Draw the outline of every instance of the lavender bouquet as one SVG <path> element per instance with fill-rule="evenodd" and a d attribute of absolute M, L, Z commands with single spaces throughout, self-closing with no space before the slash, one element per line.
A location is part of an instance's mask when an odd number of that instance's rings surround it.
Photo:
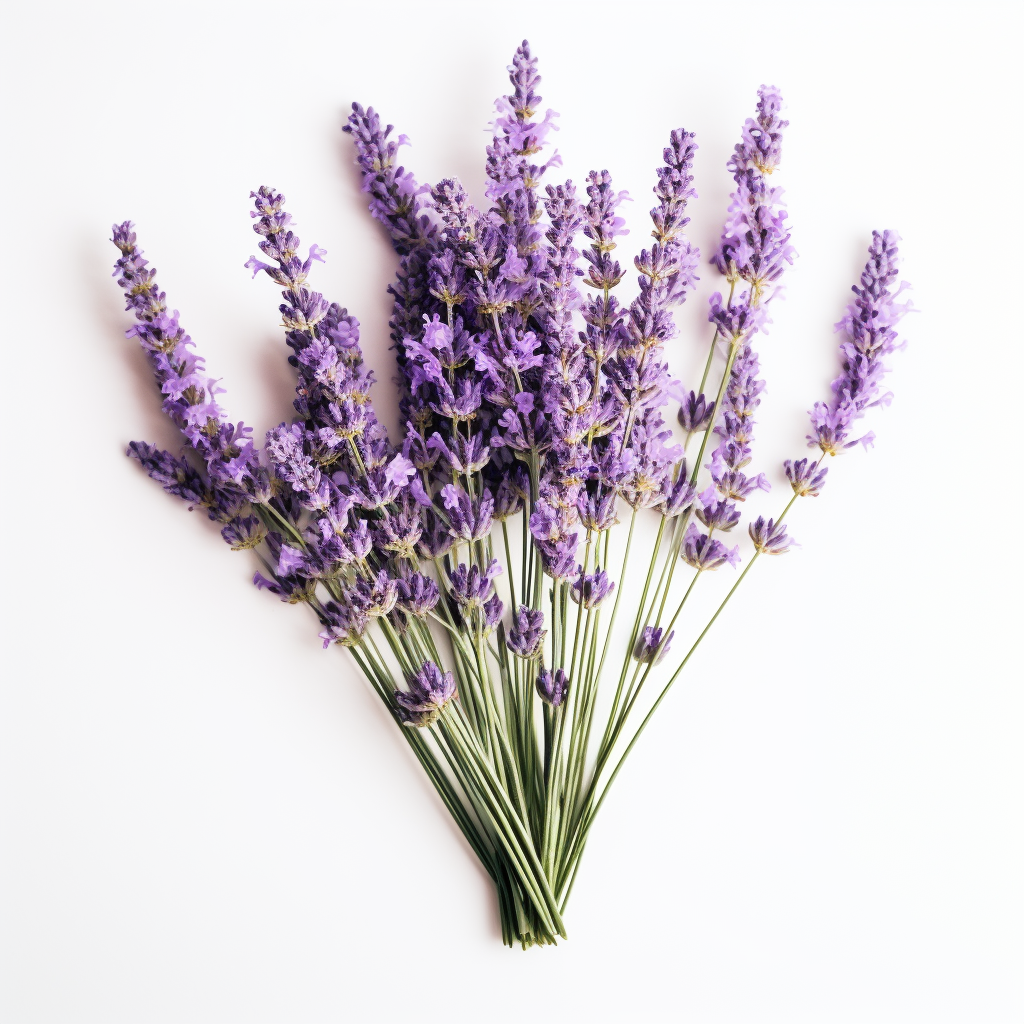
<path fill-rule="evenodd" d="M 671 310 L 693 290 L 701 254 L 685 235 L 693 189 L 694 135 L 672 130 L 654 181 L 653 243 L 637 257 L 638 295 L 618 298 L 625 271 L 615 258 L 616 239 L 627 232 L 618 210 L 625 197 L 606 170 L 589 173 L 583 200 L 572 183 L 540 185 L 559 158 L 542 156 L 555 114 L 540 117 L 536 60 L 524 41 L 510 66 L 511 93 L 499 99 L 486 163 L 488 211 L 478 211 L 454 178 L 423 186 L 397 162 L 400 145 L 371 109 L 354 104 L 347 123 L 372 214 L 387 230 L 400 260 L 390 328 L 398 365 L 404 436 L 396 443 L 375 416 L 356 318 L 306 284 L 321 248 L 302 249 L 281 194 L 266 186 L 251 194 L 261 255 L 246 265 L 281 286 L 283 327 L 297 377 L 296 418 L 269 431 L 261 452 L 244 424 L 226 421 L 215 384 L 157 284 L 129 221 L 113 227 L 119 280 L 169 415 L 187 440 L 179 456 L 136 441 L 127 450 L 166 490 L 218 521 L 232 550 L 253 550 L 260 563 L 255 585 L 316 615 L 323 646 L 343 646 L 383 702 L 496 888 L 503 940 L 526 948 L 566 937 L 562 918 L 593 823 L 637 739 L 738 587 L 763 555 L 780 556 L 792 545 L 784 521 L 797 499 L 819 495 L 826 478 L 825 458 L 872 441 L 856 424 L 869 408 L 889 402 L 880 384 L 907 304 L 897 301 L 898 236 L 874 232 L 863 273 L 839 325 L 841 372 L 810 414 L 809 455 L 784 463 L 791 490 L 775 517 L 747 522 L 752 550 L 709 621 L 683 626 L 690 593 L 741 565 L 740 546 L 730 544 L 752 491 L 770 489 L 763 473 L 750 474 L 755 417 L 764 385 L 755 348 L 781 275 L 795 257 L 780 191 L 769 182 L 781 159 L 781 94 L 766 85 L 727 166 L 736 184 L 713 264 L 725 283 L 710 299 L 708 356 L 698 387 L 687 391 L 669 377 L 665 346 L 677 336 Z M 638 556 L 645 565 L 640 601 L 620 616 L 621 582 Z M 665 423 L 665 407 L 678 403 L 679 440 Z M 680 658 L 674 639 L 685 631 L 688 645 Z"/>

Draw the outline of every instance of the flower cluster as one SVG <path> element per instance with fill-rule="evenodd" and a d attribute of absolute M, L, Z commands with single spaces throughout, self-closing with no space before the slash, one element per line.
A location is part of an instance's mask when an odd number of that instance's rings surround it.
<path fill-rule="evenodd" d="M 782 134 L 788 123 L 779 116 L 782 108 L 782 96 L 774 86 L 763 86 L 760 90 L 755 118 L 747 120 L 729 166 L 736 184 L 729 209 L 729 215 L 713 262 L 733 285 L 743 280 L 750 288 L 750 305 L 756 306 L 767 287 L 781 276 L 786 263 L 792 263 L 794 253 L 786 223 L 786 212 L 781 207 L 781 190 L 769 185 L 769 177 L 778 166 L 781 158 Z"/>
<path fill-rule="evenodd" d="M 225 542 L 260 559 L 254 585 L 314 613 L 324 648 L 343 648 L 380 698 L 495 886 L 506 944 L 552 944 L 567 934 L 561 918 L 594 817 L 641 731 L 756 560 L 792 547 L 785 519 L 797 497 L 819 495 L 827 476 L 821 460 L 874 436 L 850 437 L 856 420 L 891 397 L 880 388 L 907 304 L 897 301 L 897 235 L 876 232 L 854 299 L 841 323 L 841 370 L 828 401 L 813 406 L 809 442 L 821 455 L 785 463 L 793 497 L 780 513 L 745 523 L 752 552 L 739 576 L 712 571 L 739 565 L 745 501 L 769 486 L 753 465 L 755 417 L 765 390 L 755 343 L 768 324 L 768 306 L 783 270 L 794 258 L 780 189 L 768 183 L 780 162 L 783 129 L 779 92 L 765 85 L 728 166 L 736 185 L 714 263 L 726 282 L 709 300 L 713 333 L 703 380 L 690 390 L 670 378 L 669 355 L 679 342 L 673 309 L 696 289 L 699 252 L 686 236 L 696 143 L 692 132 L 673 130 L 654 176 L 651 242 L 635 259 L 635 294 L 619 297 L 632 272 L 615 259 L 627 196 L 607 170 L 592 170 L 583 184 L 543 181 L 561 161 L 547 146 L 557 115 L 542 111 L 537 60 L 525 40 L 512 57 L 509 92 L 498 99 L 485 156 L 486 208 L 478 209 L 455 177 L 423 185 L 397 159 L 405 140 L 370 107 L 354 104 L 346 125 L 370 208 L 399 257 L 389 329 L 400 374 L 401 439 L 393 441 L 375 413 L 357 319 L 311 286 L 325 249 L 302 245 L 282 194 L 265 186 L 251 194 L 259 252 L 245 266 L 280 289 L 279 313 L 297 389 L 291 417 L 268 431 L 259 449 L 249 428 L 228 421 L 218 401 L 222 393 L 167 304 L 129 222 L 114 226 L 115 271 L 169 416 L 184 439 L 177 455 L 136 440 L 127 451 L 166 490 L 220 523 Z M 693 589 L 720 587 L 722 575 L 734 580 L 703 629 L 680 619 Z M 653 700 L 646 685 L 687 633 L 695 638 Z M 645 573 L 632 573 L 648 515 L 657 530 Z M 606 661 L 623 654 L 609 701 L 599 699 Z M 677 444 L 662 412 L 672 394 L 686 439 Z M 619 519 L 629 520 L 624 546 L 612 542 Z"/>

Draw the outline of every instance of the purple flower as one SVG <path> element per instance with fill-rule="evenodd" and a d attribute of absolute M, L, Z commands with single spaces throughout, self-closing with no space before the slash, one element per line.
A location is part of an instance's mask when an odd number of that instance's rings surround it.
<path fill-rule="evenodd" d="M 347 122 L 342 130 L 353 137 L 357 152 L 357 161 L 363 176 L 362 191 L 370 195 L 370 214 L 387 228 L 395 248 L 400 254 L 408 253 L 432 233 L 429 223 L 422 215 L 419 197 L 423 190 L 417 184 L 413 175 L 397 164 L 398 149 L 409 142 L 405 136 L 389 139 L 394 127 L 389 125 L 382 129 L 379 117 L 372 107 L 365 108 L 354 102 Z"/>
<path fill-rule="evenodd" d="M 506 520 L 523 509 L 525 499 L 529 497 L 529 482 L 528 471 L 520 464 L 511 468 L 501 479 L 495 497 L 493 517 L 499 520 Z"/>
<path fill-rule="evenodd" d="M 494 499 L 486 488 L 480 498 L 473 498 L 459 486 L 449 484 L 442 489 L 441 496 L 448 513 L 452 535 L 457 538 L 472 542 L 486 537 L 490 532 Z"/>
<path fill-rule="evenodd" d="M 727 563 L 735 567 L 739 562 L 738 546 L 730 549 L 717 540 L 701 532 L 695 525 L 691 523 L 684 538 L 680 555 L 688 564 L 699 571 L 715 570 Z"/>
<path fill-rule="evenodd" d="M 433 661 L 426 661 L 416 674 L 407 679 L 408 690 L 395 690 L 394 698 L 399 719 L 406 726 L 425 727 L 434 723 L 440 715 L 443 708 L 457 694 L 454 678 L 451 672 L 443 672 Z"/>
<path fill-rule="evenodd" d="M 897 299 L 907 285 L 894 289 L 899 263 L 898 234 L 888 231 L 874 232 L 867 261 L 858 286 L 852 287 L 855 297 L 835 330 L 845 332 L 847 339 L 840 344 L 843 371 L 832 383 L 833 398 L 828 402 L 817 402 L 811 412 L 812 434 L 808 436 L 809 447 L 819 447 L 823 454 L 835 455 L 860 443 L 866 447 L 873 441 L 874 435 L 870 433 L 850 439 L 850 427 L 869 408 L 888 404 L 892 395 L 881 390 L 880 381 L 889 370 L 885 359 L 899 347 L 896 326 L 910 308 L 910 302 L 899 303 Z"/>
<path fill-rule="evenodd" d="M 576 551 L 578 544 L 578 535 L 573 528 L 577 520 L 578 514 L 574 506 L 554 504 L 548 497 L 542 497 L 535 503 L 534 510 L 530 517 L 529 526 L 535 543 L 542 556 L 544 571 L 554 579 L 562 579 L 576 574 Z"/>
<path fill-rule="evenodd" d="M 633 657 L 641 663 L 657 665 L 661 663 L 668 652 L 675 634 L 674 630 L 662 641 L 664 631 L 662 627 L 647 626 L 637 640 L 633 650 Z"/>
<path fill-rule="evenodd" d="M 769 321 L 765 307 L 752 305 L 747 302 L 748 293 L 743 293 L 739 302 L 727 304 L 720 293 L 716 292 L 710 297 L 708 319 L 716 328 L 721 336 L 737 345 L 763 328 Z"/>
<path fill-rule="evenodd" d="M 572 576 L 576 570 L 576 550 L 579 539 L 575 533 L 556 542 L 542 545 L 537 545 L 541 552 L 544 572 L 554 580 L 560 580 Z"/>
<path fill-rule="evenodd" d="M 426 517 L 426 524 L 417 549 L 424 559 L 432 559 L 441 558 L 450 551 L 454 543 L 454 538 L 446 523 L 433 513 L 428 513 Z"/>
<path fill-rule="evenodd" d="M 663 424 L 660 414 L 655 410 L 649 409 L 638 415 L 633 429 L 630 448 L 631 466 L 620 486 L 620 493 L 626 502 L 635 508 L 650 507 L 659 503 L 671 488 L 670 473 L 680 454 L 679 449 L 666 443 L 671 437 L 670 431 L 660 429 Z M 686 500 L 685 492 L 679 491 L 676 496 L 679 500 Z"/>
<path fill-rule="evenodd" d="M 279 596 L 284 602 L 294 604 L 308 600 L 311 595 L 311 587 L 309 581 L 295 578 L 291 579 L 281 578 L 268 579 L 259 572 L 255 572 L 252 583 L 260 590 L 266 590 Z M 323 646 L 328 647 L 331 640 L 327 640 Z M 320 633 L 321 639 L 324 633 Z"/>
<path fill-rule="evenodd" d="M 716 450 L 710 466 L 713 481 L 716 488 L 724 497 L 739 501 L 744 501 L 756 490 L 769 491 L 771 486 L 762 472 L 750 478 L 739 470 L 731 469 L 721 456 L 720 451 Z"/>
<path fill-rule="evenodd" d="M 771 519 L 766 520 L 760 516 L 748 527 L 749 534 L 758 552 L 773 555 L 785 553 L 793 542 L 791 537 L 787 536 L 785 524 L 776 523 Z"/>
<path fill-rule="evenodd" d="M 658 184 L 653 188 L 660 204 L 650 212 L 655 228 L 652 234 L 670 256 L 675 268 L 665 286 L 665 298 L 670 303 L 681 303 L 698 279 L 695 272 L 700 256 L 699 250 L 684 237 L 683 231 L 690 220 L 684 213 L 689 200 L 698 196 L 693 186 L 692 164 L 697 147 L 694 141 L 695 135 L 682 129 L 671 131 L 669 145 L 663 151 L 664 165 L 658 169 Z"/>
<path fill-rule="evenodd" d="M 521 605 L 515 615 L 513 624 L 507 635 L 507 647 L 515 654 L 524 659 L 532 659 L 539 656 L 547 630 L 543 630 L 544 616 L 542 611 L 532 609 L 525 605 Z"/>
<path fill-rule="evenodd" d="M 206 373 L 203 360 L 194 354 L 192 341 L 179 324 L 177 311 L 168 314 L 164 294 L 157 286 L 155 268 L 149 267 L 137 245 L 132 223 L 127 221 L 112 228 L 112 240 L 122 254 L 115 264 L 114 274 L 125 293 L 128 308 L 138 321 L 126 332 L 128 337 L 136 337 L 145 351 L 165 399 L 162 408 L 194 448 L 202 453 L 211 481 L 224 488 L 247 492 L 258 469 L 258 452 L 250 438 L 251 431 L 242 424 L 226 423 L 215 397 L 223 391 Z"/>
<path fill-rule="evenodd" d="M 537 691 L 544 703 L 554 708 L 560 707 L 568 694 L 569 686 L 569 679 L 563 669 L 559 668 L 551 671 L 543 667 L 538 675 L 536 683 Z"/>
<path fill-rule="evenodd" d="M 625 190 L 617 192 L 613 189 L 611 176 L 607 170 L 589 172 L 586 191 L 590 200 L 585 209 L 584 234 L 592 240 L 592 246 L 582 254 L 591 267 L 585 283 L 598 290 L 611 290 L 621 281 L 623 274 L 622 268 L 610 255 L 616 245 L 614 239 L 629 233 L 623 218 L 618 216 L 616 212 L 619 205 L 630 198 Z"/>
<path fill-rule="evenodd" d="M 210 496 L 203 476 L 183 459 L 178 459 L 170 454 L 144 442 L 131 442 L 128 446 L 126 454 L 140 463 L 150 477 L 160 483 L 167 492 L 180 498 L 189 504 L 190 510 L 197 506 L 205 506 L 209 504 Z M 211 518 L 216 517 L 211 509 Z"/>
<path fill-rule="evenodd" d="M 730 168 L 737 174 L 752 166 L 763 174 L 771 174 L 781 160 L 781 143 L 783 131 L 789 123 L 779 117 L 782 107 L 782 97 L 777 87 L 763 85 L 758 93 L 757 119 L 747 119 L 742 130 L 742 139 L 735 149 Z"/>
<path fill-rule="evenodd" d="M 321 473 L 306 450 L 309 436 L 300 424 L 282 424 L 268 432 L 266 439 L 266 450 L 279 477 L 291 484 L 293 488 L 301 494 L 312 495 L 318 493 L 322 480 Z"/>
<path fill-rule="evenodd" d="M 391 578 L 386 571 L 382 570 L 369 579 L 362 577 L 356 579 L 353 590 L 349 595 L 350 600 L 358 602 L 364 612 L 372 618 L 385 616 L 396 606 L 398 595 L 398 588 L 396 580 Z"/>
<path fill-rule="evenodd" d="M 401 455 L 394 455 L 390 462 L 366 469 L 360 484 L 352 486 L 351 491 L 357 502 L 364 509 L 372 512 L 396 500 L 409 483 L 410 479 L 415 475 L 415 469 L 411 463 Z"/>
<path fill-rule="evenodd" d="M 675 518 L 686 512 L 692 505 L 697 495 L 695 487 L 689 483 L 687 476 L 686 463 L 683 459 L 679 465 L 675 482 L 664 481 L 662 491 L 662 499 L 659 509 L 665 518 Z"/>
<path fill-rule="evenodd" d="M 741 138 L 728 165 L 736 184 L 719 248 L 712 261 L 733 283 L 742 280 L 750 284 L 750 291 L 745 304 L 756 307 L 769 285 L 781 276 L 785 264 L 793 262 L 795 252 L 790 244 L 785 210 L 781 209 L 781 190 L 770 187 L 766 179 L 778 165 L 781 155 L 782 132 L 789 123 L 779 117 L 782 101 L 778 90 L 770 86 L 761 86 L 756 119 L 745 122 Z"/>
<path fill-rule="evenodd" d="M 720 532 L 726 532 L 730 530 L 740 521 L 741 515 L 735 504 L 731 501 L 717 498 L 714 488 L 709 488 L 700 495 L 701 501 L 701 506 L 696 513 L 697 517 L 706 528 Z"/>
<path fill-rule="evenodd" d="M 806 458 L 795 461 L 787 459 L 784 464 L 786 474 L 796 495 L 801 496 L 818 496 L 824 484 L 828 471 L 827 467 L 819 469 L 819 463 Z"/>
<path fill-rule="evenodd" d="M 277 263 L 277 267 L 263 263 L 253 256 L 244 266 L 253 270 L 254 278 L 261 270 L 287 290 L 297 294 L 307 278 L 313 261 L 322 261 L 326 251 L 314 244 L 309 248 L 307 257 L 304 261 L 297 255 L 301 242 L 288 227 L 292 216 L 283 210 L 284 196 L 273 189 L 263 186 L 256 192 L 251 192 L 250 196 L 255 199 L 255 209 L 250 216 L 258 219 L 253 228 L 265 239 L 259 244 L 262 252 Z"/>
<path fill-rule="evenodd" d="M 706 430 L 712 422 L 716 402 L 707 400 L 703 394 L 698 395 L 691 390 L 679 409 L 678 420 L 683 429 L 690 433 Z"/>
<path fill-rule="evenodd" d="M 715 487 L 724 498 L 743 502 L 757 489 L 768 491 L 771 487 L 763 473 L 748 477 L 742 470 L 751 460 L 754 421 L 753 415 L 760 403 L 760 396 L 765 386 L 764 381 L 758 378 L 759 361 L 756 353 L 747 342 L 734 355 L 723 399 L 721 421 L 713 430 L 722 440 L 713 453 L 709 468 Z"/>
<path fill-rule="evenodd" d="M 343 564 L 359 563 L 364 561 L 370 553 L 372 546 L 372 539 L 368 523 L 364 520 L 359 520 L 351 529 L 337 536 L 337 540 L 339 548 L 338 561 Z"/>
<path fill-rule="evenodd" d="M 285 544 L 280 547 L 276 572 L 276 576 L 292 576 L 301 574 L 305 571 L 307 563 L 305 555 L 298 549 Z"/>
<path fill-rule="evenodd" d="M 616 494 L 614 490 L 599 487 L 595 492 L 582 491 L 577 499 L 577 508 L 581 524 L 589 531 L 603 531 L 609 529 L 618 522 L 616 507 Z"/>
<path fill-rule="evenodd" d="M 407 493 L 401 500 L 381 510 L 381 517 L 372 522 L 371 532 L 374 546 L 379 552 L 385 552 L 393 559 L 415 563 L 417 559 L 417 545 L 423 533 L 423 525 L 418 505 Z"/>
<path fill-rule="evenodd" d="M 489 463 L 492 452 L 485 438 L 478 433 L 469 437 L 454 432 L 446 443 L 439 433 L 434 433 L 427 443 L 427 447 L 443 456 L 443 464 L 456 473 L 466 475 L 477 473 Z"/>
<path fill-rule="evenodd" d="M 588 609 L 597 607 L 615 588 L 615 584 L 610 581 L 605 571 L 598 566 L 594 573 L 584 574 L 581 566 L 579 570 L 579 576 L 570 589 L 570 596 L 574 602 Z"/>
<path fill-rule="evenodd" d="M 370 623 L 370 617 L 359 601 L 339 602 L 330 601 L 323 605 L 323 613 L 326 620 L 324 629 L 319 635 L 326 650 L 333 642 L 346 647 L 359 645 Z"/>
<path fill-rule="evenodd" d="M 264 525 L 257 517 L 249 515 L 233 518 L 221 531 L 223 539 L 236 551 L 257 548 L 267 536 L 267 531 Z"/>
<path fill-rule="evenodd" d="M 494 594 L 493 580 L 503 571 L 496 558 L 492 560 L 486 570 L 481 571 L 477 565 L 467 566 L 461 562 L 450 575 L 450 582 L 452 593 L 458 603 L 466 609 L 471 610 L 482 607 Z"/>

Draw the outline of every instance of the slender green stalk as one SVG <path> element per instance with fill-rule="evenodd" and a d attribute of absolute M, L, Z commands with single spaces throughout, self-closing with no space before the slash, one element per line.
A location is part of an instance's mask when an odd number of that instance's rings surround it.
<path fill-rule="evenodd" d="M 561 890 L 581 853 L 593 822 L 626 760 L 649 722 L 699 646 L 761 555 L 761 550 L 756 550 L 747 564 L 656 699 L 618 760 L 594 807 L 588 811 L 574 839 L 573 846 L 555 886 L 556 892 Z M 788 513 L 798 496 L 794 494 L 776 521 L 780 523 Z"/>

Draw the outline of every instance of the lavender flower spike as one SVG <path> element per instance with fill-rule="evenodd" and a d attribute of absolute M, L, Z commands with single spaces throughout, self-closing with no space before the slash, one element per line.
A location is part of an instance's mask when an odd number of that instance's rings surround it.
<path fill-rule="evenodd" d="M 536 686 L 539 695 L 544 703 L 554 708 L 560 707 L 568 694 L 569 680 L 563 669 L 559 668 L 552 671 L 545 668 L 538 675 Z"/>
<path fill-rule="evenodd" d="M 792 263 L 795 254 L 785 222 L 787 213 L 782 209 L 781 190 L 771 187 L 766 179 L 777 167 L 781 157 L 782 133 L 789 123 L 779 117 L 782 101 L 779 91 L 772 86 L 761 86 L 756 118 L 747 120 L 728 167 L 737 185 L 719 247 L 713 261 L 721 272 L 734 284 L 742 280 L 750 286 L 749 305 L 756 306 L 769 285 L 782 274 L 785 264 Z"/>
<path fill-rule="evenodd" d="M 869 408 L 890 403 L 892 394 L 881 391 L 880 382 L 888 370 L 886 358 L 899 347 L 896 327 L 910 308 L 910 302 L 901 303 L 896 300 L 907 287 L 906 283 L 894 290 L 899 264 L 898 235 L 893 231 L 874 232 L 866 264 L 858 286 L 853 287 L 855 298 L 835 329 L 846 333 L 846 340 L 839 344 L 843 371 L 832 383 L 833 399 L 816 403 L 810 413 L 812 433 L 807 438 L 810 447 L 818 447 L 823 454 L 834 456 L 859 444 L 867 447 L 874 441 L 874 433 L 850 439 L 851 427 Z"/>
<path fill-rule="evenodd" d="M 739 553 L 737 547 L 730 549 L 714 538 L 701 532 L 694 524 L 690 524 L 684 539 L 680 554 L 684 561 L 700 572 L 718 569 L 727 563 L 735 567 L 739 562 Z"/>
<path fill-rule="evenodd" d="M 786 460 L 784 464 L 785 471 L 794 493 L 798 496 L 818 496 L 823 488 L 828 472 L 828 468 L 819 468 L 819 463 L 806 458 L 796 460 Z"/>

